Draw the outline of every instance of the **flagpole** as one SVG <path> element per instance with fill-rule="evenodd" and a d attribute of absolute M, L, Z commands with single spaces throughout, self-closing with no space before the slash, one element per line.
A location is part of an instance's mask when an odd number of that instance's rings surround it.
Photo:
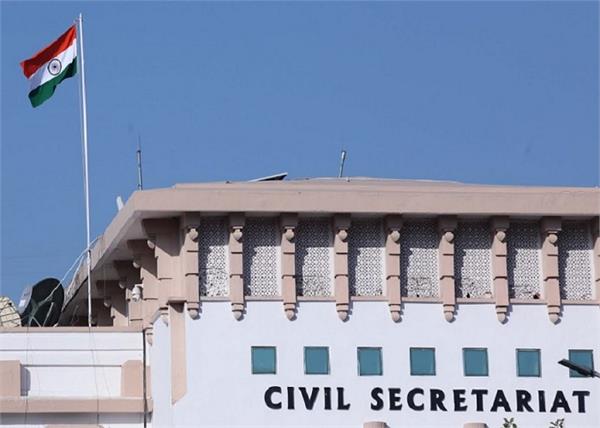
<path fill-rule="evenodd" d="M 92 327 L 92 309 L 91 286 L 92 282 L 91 271 L 91 244 L 90 221 L 89 175 L 88 158 L 87 112 L 85 77 L 84 48 L 83 41 L 83 23 L 82 14 L 80 13 L 78 19 L 78 33 L 77 37 L 80 50 L 80 62 L 81 68 L 80 72 L 81 98 L 80 96 L 82 115 L 82 133 L 83 145 L 84 167 L 84 182 L 85 204 L 86 217 L 87 261 L 87 272 L 88 314 L 88 327 Z"/>

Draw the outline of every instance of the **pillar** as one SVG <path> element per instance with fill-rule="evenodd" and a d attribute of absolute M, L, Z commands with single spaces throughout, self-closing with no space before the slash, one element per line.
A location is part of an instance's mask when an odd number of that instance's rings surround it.
<path fill-rule="evenodd" d="M 600 302 L 600 223 L 599 225 L 600 219 L 597 217 L 592 220 L 591 225 L 593 244 L 593 264 L 594 272 L 595 296 L 596 301 Z"/>
<path fill-rule="evenodd" d="M 336 304 L 336 309 L 339 317 L 343 322 L 348 318 L 350 298 L 348 274 L 348 229 L 350 228 L 351 220 L 349 215 L 336 214 L 333 219 L 334 235 L 334 293 Z"/>
<path fill-rule="evenodd" d="M 560 318 L 561 303 L 559 277 L 559 268 L 558 235 L 561 229 L 561 217 L 544 217 L 541 222 L 542 242 L 542 266 L 544 289 L 544 294 L 547 304 L 549 318 L 552 323 L 557 323 Z"/>
<path fill-rule="evenodd" d="M 507 272 L 507 231 L 509 227 L 509 218 L 505 216 L 496 216 L 491 219 L 492 245 L 492 270 L 493 288 L 497 318 L 499 322 L 504 323 L 507 319 L 509 304 L 508 275 Z"/>
<path fill-rule="evenodd" d="M 295 231 L 298 221 L 297 215 L 293 214 L 285 214 L 281 216 L 281 230 L 282 234 L 281 241 L 281 263 L 282 289 L 283 307 L 286 317 L 290 320 L 294 319 L 296 315 L 296 306 L 297 302 L 296 285 L 295 262 Z"/>
<path fill-rule="evenodd" d="M 199 315 L 200 298 L 199 293 L 199 287 L 198 242 L 200 218 L 198 214 L 190 214 L 186 213 L 183 217 L 182 222 L 182 238 L 183 244 L 181 256 L 183 267 L 184 284 L 183 284 L 188 314 L 192 319 L 196 319 Z"/>
<path fill-rule="evenodd" d="M 401 317 L 401 295 L 400 272 L 400 232 L 402 225 L 402 217 L 397 215 L 390 215 L 385 218 L 386 233 L 385 254 L 386 288 L 390 313 L 392 320 L 396 322 L 400 321 Z"/>
<path fill-rule="evenodd" d="M 141 320 L 141 327 L 145 330 L 147 342 L 152 343 L 153 333 L 153 325 L 152 321 L 156 313 L 159 309 L 157 267 L 157 261 L 153 251 L 148 244 L 146 240 L 141 239 L 127 241 L 127 245 L 133 254 L 133 259 L 132 266 L 139 270 L 140 281 L 143 286 L 142 297 L 136 305 L 131 298 L 131 294 L 128 296 L 134 304 L 129 307 L 135 311 L 139 309 Z"/>
<path fill-rule="evenodd" d="M 439 254 L 439 266 L 440 290 L 443 306 L 443 311 L 445 319 L 449 322 L 453 321 L 455 312 L 456 302 L 455 287 L 454 264 L 454 232 L 457 226 L 457 221 L 455 216 L 441 216 L 438 220 L 438 229 L 440 233 Z"/>
<path fill-rule="evenodd" d="M 244 214 L 238 213 L 234 213 L 229 215 L 229 227 L 230 231 L 229 242 L 229 284 L 230 290 L 229 295 L 231 303 L 231 307 L 234 317 L 238 320 L 242 318 L 244 312 L 245 304 L 243 277 L 243 230 L 245 223 L 245 218 Z"/>

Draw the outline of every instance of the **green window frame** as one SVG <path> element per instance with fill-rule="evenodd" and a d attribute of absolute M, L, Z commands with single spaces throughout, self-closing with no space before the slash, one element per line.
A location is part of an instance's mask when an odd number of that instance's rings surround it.
<path fill-rule="evenodd" d="M 435 376 L 436 374 L 435 348 L 415 347 L 410 347 L 410 374 L 413 376 Z"/>
<path fill-rule="evenodd" d="M 308 375 L 327 375 L 330 373 L 329 356 L 329 348 L 324 346 L 308 346 L 304 348 L 304 373 Z"/>
<path fill-rule="evenodd" d="M 568 352 L 570 361 L 577 364 L 585 367 L 594 370 L 593 355 L 593 350 L 574 349 L 570 349 Z M 569 369 L 569 377 L 578 378 L 584 378 L 588 376 L 586 376 L 572 369 Z"/>
<path fill-rule="evenodd" d="M 251 346 L 251 366 L 252 374 L 276 374 L 276 346 Z"/>
<path fill-rule="evenodd" d="M 378 347 L 358 347 L 357 352 L 358 372 L 359 376 L 380 376 L 383 374 L 382 363 L 382 348 Z"/>
<path fill-rule="evenodd" d="M 517 375 L 519 377 L 541 377 L 541 353 L 540 349 L 516 349 Z"/>
<path fill-rule="evenodd" d="M 465 376 L 489 376 L 488 357 L 487 348 L 463 348 L 463 367 Z"/>

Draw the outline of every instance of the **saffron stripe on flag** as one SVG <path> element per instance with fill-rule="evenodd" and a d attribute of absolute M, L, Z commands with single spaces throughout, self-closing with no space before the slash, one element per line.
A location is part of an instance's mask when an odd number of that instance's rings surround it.
<path fill-rule="evenodd" d="M 26 77 L 30 78 L 39 68 L 43 66 L 52 59 L 57 56 L 71 45 L 76 36 L 76 27 L 73 25 L 57 39 L 48 46 L 37 53 L 32 57 L 21 62 L 21 66 Z"/>

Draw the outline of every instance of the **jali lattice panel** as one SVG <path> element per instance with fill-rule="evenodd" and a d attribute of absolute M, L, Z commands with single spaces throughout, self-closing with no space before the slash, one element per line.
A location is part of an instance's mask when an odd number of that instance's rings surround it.
<path fill-rule="evenodd" d="M 245 295 L 252 296 L 275 296 L 280 295 L 280 252 L 278 231 L 279 229 L 276 219 L 266 218 L 255 218 L 249 217 L 246 221 L 243 231 L 243 255 L 244 287 Z"/>
<path fill-rule="evenodd" d="M 455 233 L 454 261 L 456 297 L 492 297 L 491 288 L 491 235 L 488 224 L 484 222 L 460 222 Z"/>
<path fill-rule="evenodd" d="M 541 296 L 541 245 L 539 229 L 539 224 L 532 222 L 516 222 L 510 224 L 507 234 L 507 262 L 509 295 L 512 298 L 527 299 L 539 299 Z"/>
<path fill-rule="evenodd" d="M 219 296 L 226 296 L 229 294 L 228 279 L 228 239 L 227 220 L 222 217 L 206 217 L 201 220 L 198 230 L 199 283 L 200 291 L 200 295 L 216 297 Z"/>
<path fill-rule="evenodd" d="M 405 223 L 401 230 L 400 278 L 402 295 L 410 297 L 439 297 L 438 261 L 438 253 L 439 239 L 435 223 L 431 221 L 414 221 Z"/>
<path fill-rule="evenodd" d="M 384 234 L 383 225 L 381 220 L 365 220 L 361 219 L 352 221 L 351 226 L 348 232 L 348 267 L 350 294 L 354 296 L 383 296 L 384 282 Z"/>
<path fill-rule="evenodd" d="M 331 220 L 324 218 L 306 218 L 299 220 L 295 235 L 295 262 L 297 295 L 302 296 L 333 296 L 333 273 L 331 226 Z"/>
<path fill-rule="evenodd" d="M 563 223 L 562 230 L 559 235 L 558 245 L 559 249 L 559 269 L 561 298 L 566 299 L 589 300 L 593 299 L 592 286 L 593 282 L 592 275 L 592 245 L 591 236 L 588 224 L 579 222 L 577 223 Z"/>

